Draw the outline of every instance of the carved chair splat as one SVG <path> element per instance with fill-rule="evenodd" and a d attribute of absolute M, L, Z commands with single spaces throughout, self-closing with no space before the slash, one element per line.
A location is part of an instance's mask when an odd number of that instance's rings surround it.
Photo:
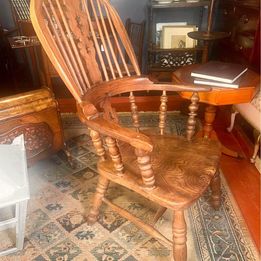
<path fill-rule="evenodd" d="M 112 209 L 142 228 L 148 233 L 169 245 L 173 245 L 173 256 L 176 261 L 186 260 L 186 224 L 184 216 L 185 209 L 195 202 L 210 185 L 213 191 L 212 202 L 216 209 L 220 203 L 220 182 L 218 172 L 219 162 L 221 153 L 219 142 L 194 136 L 199 98 L 198 92 L 211 90 L 209 88 L 167 84 L 154 84 L 145 76 L 141 76 L 136 57 L 125 29 L 117 13 L 108 0 L 31 0 L 31 19 L 38 37 L 50 60 L 77 102 L 78 114 L 80 119 L 90 130 L 90 135 L 97 153 L 100 158 L 97 167 L 100 174 L 92 206 L 88 214 L 89 224 L 97 221 L 100 207 L 103 202 L 109 205 Z M 151 224 L 147 224 L 107 199 L 106 192 L 110 182 L 114 182 L 130 189 L 156 203 L 160 206 Z M 193 92 L 189 113 L 186 137 L 173 135 L 168 133 L 167 96 L 169 92 L 182 92 Z M 138 107 L 135 101 L 135 92 L 157 90 L 163 91 L 159 111 L 159 126 L 153 130 L 144 130 L 139 119 Z M 130 93 L 130 107 L 132 112 L 133 128 L 122 127 L 110 100 L 111 97 L 119 95 L 124 93 Z M 167 208 L 173 209 L 173 242 L 157 231 L 153 226 Z M 132 75 L 128 69 L 125 52 L 134 71 Z M 116 52 L 120 57 L 115 58 Z"/>

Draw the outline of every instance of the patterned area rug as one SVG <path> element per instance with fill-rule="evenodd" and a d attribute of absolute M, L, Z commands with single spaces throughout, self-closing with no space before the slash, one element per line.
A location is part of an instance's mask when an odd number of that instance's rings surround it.
<path fill-rule="evenodd" d="M 171 249 L 148 235 L 128 221 L 112 211 L 106 205 L 102 206 L 102 214 L 97 223 L 91 227 L 87 225 L 84 213 L 88 212 L 95 189 L 97 180 L 97 174 L 95 164 L 97 158 L 93 150 L 89 136 L 82 134 L 86 131 L 74 115 L 64 115 L 63 120 L 66 136 L 70 138 L 68 143 L 77 169 L 72 169 L 66 161 L 63 152 L 59 153 L 47 160 L 39 162 L 29 169 L 29 174 L 31 193 L 28 209 L 24 250 L 14 255 L 0 258 L 0 260 L 26 260 L 43 261 L 47 260 L 66 261 L 72 260 L 87 261 L 95 260 L 104 261 L 163 261 L 172 260 L 172 253 Z M 257 252 L 252 242 L 243 220 L 223 177 L 222 179 L 222 206 L 219 211 L 215 211 L 208 205 L 209 193 L 208 191 L 195 205 L 188 210 L 186 218 L 188 227 L 188 260 L 193 261 L 223 260 L 240 261 L 245 260 L 252 261 L 259 260 Z M 156 206 L 126 189 L 112 184 L 109 188 L 108 195 L 111 200 L 147 221 L 151 219 L 156 210 Z M 157 228 L 167 237 L 171 239 L 171 212 L 167 211 L 157 224 Z M 174 112 L 170 117 L 177 122 L 168 126 L 169 131 L 183 134 L 186 117 Z M 10 245 L 14 234 L 12 230 L 1 232 L 0 244 L 1 248 Z M 156 118 L 155 114 L 142 114 L 142 120 L 147 127 L 155 126 Z M 130 117 L 126 114 L 122 114 L 121 119 L 125 125 L 130 125 Z M 9 210 L 0 212 L 0 216 L 7 215 Z"/>

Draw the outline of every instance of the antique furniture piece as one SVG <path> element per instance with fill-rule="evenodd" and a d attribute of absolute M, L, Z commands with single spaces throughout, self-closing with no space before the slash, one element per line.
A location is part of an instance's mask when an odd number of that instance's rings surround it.
<path fill-rule="evenodd" d="M 9 0 L 10 2 L 12 12 L 14 21 L 18 29 L 19 34 L 18 36 L 10 37 L 8 38 L 11 48 L 15 50 L 19 50 L 18 54 L 19 54 L 27 64 L 30 69 L 30 72 L 34 88 L 38 88 L 43 85 L 47 85 L 48 87 L 52 87 L 48 83 L 48 77 L 46 73 L 44 64 L 42 64 L 43 56 L 44 54 L 42 53 L 41 46 L 36 36 L 31 22 L 29 6 L 29 1 L 25 0 Z"/>
<path fill-rule="evenodd" d="M 203 131 L 203 136 L 208 137 L 212 136 L 213 126 L 213 121 L 214 123 L 217 107 L 217 106 L 234 104 L 247 103 L 255 96 L 259 89 L 260 75 L 249 69 L 242 77 L 239 88 L 219 88 L 213 87 L 211 92 L 208 92 L 200 94 L 200 101 L 204 103 L 208 104 L 205 111 L 205 123 Z M 201 64 L 192 65 L 180 68 L 174 72 L 173 71 L 172 77 L 173 83 L 184 84 L 190 84 L 191 86 L 198 87 L 198 85 L 193 85 L 193 79 L 191 76 L 191 72 L 198 68 Z M 235 152 L 233 152 L 224 147 L 223 148 L 223 152 L 226 154 L 237 157 L 239 155 Z M 186 92 L 182 92 L 181 97 L 188 99 L 192 95 Z"/>
<path fill-rule="evenodd" d="M 188 22 L 188 24 L 192 24 L 197 25 L 199 31 L 201 31 L 203 22 L 204 12 L 205 7 L 208 7 L 208 14 L 210 10 L 209 6 L 211 1 L 206 0 L 202 1 L 174 1 L 170 3 L 163 3 L 151 0 L 149 6 L 149 12 L 148 53 L 148 72 L 168 71 L 172 71 L 176 69 L 181 66 L 192 64 L 197 62 L 201 62 L 202 58 L 202 54 L 204 50 L 204 46 L 199 42 L 195 47 L 191 48 L 180 48 L 164 49 L 160 47 L 160 37 L 159 32 L 156 32 L 156 23 L 173 22 Z M 189 16 L 184 12 L 190 12 L 194 11 L 193 16 Z M 167 20 L 168 15 L 169 19 Z"/>
<path fill-rule="evenodd" d="M 9 217 L 8 219 L 2 220 L 3 216 L 1 216 L 0 227 L 0 231 L 9 229 L 15 227 L 16 234 L 15 243 L 15 247 L 11 247 L 5 250 L 1 249 L 0 252 L 0 256 L 7 255 L 23 249 L 25 231 L 25 227 L 27 207 L 27 203 L 30 197 L 29 193 L 29 189 L 27 169 L 26 159 L 23 135 L 18 136 L 20 137 L 16 137 L 12 144 L 0 144 L 0 167 L 1 165 L 0 174 L 0 204 L 1 214 L 8 211 L 7 209 L 14 207 L 14 217 Z"/>
<path fill-rule="evenodd" d="M 140 75 L 140 71 L 136 57 L 125 29 L 116 11 L 107 0 L 74 1 L 68 0 L 31 0 L 31 19 L 38 37 L 51 61 L 77 102 L 78 114 L 81 120 L 90 130 L 90 135 L 97 152 L 100 158 L 98 162 L 99 179 L 92 206 L 88 214 L 88 223 L 96 222 L 102 202 L 106 203 L 115 211 L 127 218 L 153 236 L 169 245 L 173 246 L 173 254 L 176 261 L 186 260 L 186 225 L 184 215 L 184 210 L 197 200 L 210 185 L 212 189 L 212 202 L 214 207 L 218 208 L 220 204 L 220 182 L 219 173 L 220 147 L 218 142 L 208 139 L 193 137 L 196 123 L 195 117 L 198 106 L 198 91 L 208 91 L 209 89 L 202 87 L 195 89 L 189 86 L 168 84 L 154 84 L 147 78 Z M 105 197 L 105 193 L 111 181 L 117 183 L 161 205 L 154 219 L 154 224 L 168 207 L 173 210 L 173 243 L 149 224 L 145 223 L 125 210 L 114 204 Z M 167 92 L 192 91 L 196 91 L 192 94 L 186 137 L 177 136 L 168 132 L 166 119 L 167 115 Z M 163 90 L 159 115 L 159 127 L 155 130 L 142 131 L 134 95 L 136 91 L 145 91 L 148 90 Z M 134 128 L 129 129 L 121 126 L 117 114 L 110 101 L 112 97 L 123 93 L 129 93 L 129 97 Z M 113 46 L 102 14 L 106 14 L 110 27 L 121 61 L 115 56 L 115 45 Z M 132 66 L 135 71 L 135 75 L 130 75 L 123 50 L 124 48 Z M 99 35 L 94 31 L 93 22 L 97 25 Z M 104 53 L 100 48 L 99 41 L 102 41 Z M 124 72 L 120 69 L 119 62 L 124 66 Z M 110 69 L 108 73 L 107 64 Z"/>
<path fill-rule="evenodd" d="M 35 33 L 31 23 L 30 16 L 29 5 L 29 1 L 25 0 L 9 0 L 11 7 L 13 18 L 16 25 L 19 31 L 19 34 L 25 36 L 31 36 L 35 35 Z"/>
<path fill-rule="evenodd" d="M 12 49 L 17 50 L 19 50 L 28 54 L 29 59 L 26 59 L 27 55 L 25 55 L 25 57 L 27 64 L 30 69 L 32 81 L 35 88 L 39 88 L 41 86 L 45 84 L 45 78 L 43 70 L 40 65 L 40 59 L 39 54 L 41 45 L 36 36 L 14 36 L 8 38 L 9 43 Z"/>
<path fill-rule="evenodd" d="M 140 23 L 134 22 L 129 18 L 126 21 L 125 26 L 132 45 L 138 61 L 139 67 L 142 68 L 143 54 L 144 35 L 145 31 L 145 20 Z M 126 55 L 126 60 L 128 63 L 128 55 Z"/>
<path fill-rule="evenodd" d="M 19 36 L 9 38 L 9 42 L 13 49 L 17 49 L 24 52 L 24 60 L 27 56 L 31 59 L 27 59 L 27 63 L 30 68 L 33 81 L 33 85 L 36 87 L 43 85 L 47 86 L 51 89 L 53 89 L 52 78 L 58 77 L 58 75 L 44 52 L 43 52 L 40 44 L 36 37 L 35 32 L 33 28 L 30 16 L 29 1 L 27 0 L 9 0 L 12 10 L 14 21 L 19 31 Z M 27 51 L 28 55 L 25 55 Z"/>
<path fill-rule="evenodd" d="M 225 39 L 219 42 L 214 51 L 217 57 L 223 61 L 240 63 L 248 66 L 258 72 L 260 68 L 260 0 L 220 0 L 219 3 L 218 12 L 215 25 L 216 29 L 230 33 L 231 37 L 229 39 Z"/>
<path fill-rule="evenodd" d="M 55 100 L 51 91 L 45 87 L 37 90 L 6 97 L 0 98 L 0 144 L 11 143 L 15 137 L 24 133 L 26 152 L 29 166 L 40 159 L 42 159 L 58 151 L 64 147 L 62 126 L 56 100 Z"/>
<path fill-rule="evenodd" d="M 234 126 L 236 114 L 240 113 L 254 129 L 257 133 L 256 134 L 256 138 L 253 155 L 252 154 L 251 160 L 250 158 L 251 163 L 255 163 L 259 151 L 261 138 L 261 94 L 260 89 L 259 91 L 251 101 L 247 103 L 242 103 L 233 105 L 233 109 L 234 111 L 231 115 L 231 123 L 229 127 L 227 128 L 229 132 L 231 132 Z"/>
<path fill-rule="evenodd" d="M 215 41 L 229 37 L 230 34 L 227 32 L 222 32 L 212 31 L 213 17 L 213 13 L 216 1 L 217 0 L 211 0 L 209 9 L 208 16 L 207 30 L 205 31 L 198 31 L 190 32 L 189 31 L 188 36 L 196 40 L 198 40 L 203 41 L 204 45 L 204 48 L 202 58 L 202 63 L 206 63 L 208 61 L 209 49 L 210 45 Z"/>
<path fill-rule="evenodd" d="M 15 80 L 13 74 L 16 63 L 15 55 L 12 51 L 11 47 L 8 41 L 8 38 L 9 32 L 4 29 L 0 23 L 0 75 L 1 79 L 10 77 L 13 80 Z"/>

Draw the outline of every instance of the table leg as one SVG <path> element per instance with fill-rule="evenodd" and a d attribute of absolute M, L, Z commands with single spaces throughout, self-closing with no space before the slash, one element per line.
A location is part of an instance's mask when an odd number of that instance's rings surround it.
<path fill-rule="evenodd" d="M 202 63 L 207 63 L 208 61 L 209 47 L 209 43 L 206 41 L 204 44 L 202 56 Z"/>
<path fill-rule="evenodd" d="M 203 129 L 203 136 L 206 138 L 210 138 L 211 134 L 213 130 L 213 123 L 215 119 L 216 115 L 216 110 L 217 110 L 216 106 L 210 105 L 208 105 L 205 110 L 205 121 Z"/>
<path fill-rule="evenodd" d="M 211 138 L 211 134 L 212 136 L 214 135 L 213 128 L 213 123 L 215 119 L 216 115 L 216 110 L 217 110 L 216 106 L 210 105 L 208 105 L 205 110 L 205 121 L 203 129 L 203 137 L 206 138 Z M 231 150 L 223 145 L 222 146 L 222 153 L 228 156 L 239 158 L 241 157 L 238 152 Z"/>

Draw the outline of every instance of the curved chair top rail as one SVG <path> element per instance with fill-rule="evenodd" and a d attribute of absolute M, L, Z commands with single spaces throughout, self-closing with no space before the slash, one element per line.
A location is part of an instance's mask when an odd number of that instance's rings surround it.
<path fill-rule="evenodd" d="M 127 54 L 129 62 L 133 69 L 136 75 L 140 75 L 140 70 L 137 62 L 136 57 L 125 29 L 117 13 L 108 0 L 31 0 L 30 10 L 32 23 L 36 33 L 43 47 L 54 66 L 77 102 L 81 102 L 83 95 L 96 84 L 115 79 L 131 75 L 130 68 L 126 62 L 126 58 L 125 54 Z"/>

